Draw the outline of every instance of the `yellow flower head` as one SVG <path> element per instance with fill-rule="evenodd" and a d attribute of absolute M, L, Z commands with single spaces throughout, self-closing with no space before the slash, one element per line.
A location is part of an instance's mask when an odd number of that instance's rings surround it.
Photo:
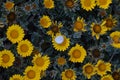
<path fill-rule="evenodd" d="M 51 23 L 52 24 L 50 17 L 48 16 L 43 15 L 42 19 L 41 17 L 40 20 L 40 24 L 43 28 L 47 28 L 50 27 Z"/>
<path fill-rule="evenodd" d="M 69 47 L 70 43 L 70 42 L 69 38 L 65 38 L 67 37 L 59 33 L 57 33 L 56 36 L 52 37 L 52 39 L 53 47 L 58 51 L 64 51 Z"/>
<path fill-rule="evenodd" d="M 111 71 L 111 64 L 107 62 L 105 62 L 101 60 L 99 60 L 95 66 L 97 73 L 98 74 L 101 76 L 105 75 L 107 72 L 107 71 Z"/>
<path fill-rule="evenodd" d="M 18 43 L 17 50 L 18 54 L 19 54 L 23 57 L 25 57 L 30 56 L 33 50 L 33 46 L 31 42 L 30 41 L 26 39 L 27 40 L 24 40 Z"/>
<path fill-rule="evenodd" d="M 84 50 L 83 46 L 81 46 L 78 44 L 76 44 L 76 46 L 71 48 L 68 54 L 70 57 L 70 59 L 69 60 L 75 63 L 78 62 L 82 63 L 84 60 L 87 54 L 85 48 Z"/>
<path fill-rule="evenodd" d="M 94 10 L 95 5 L 96 7 L 95 0 L 80 0 L 81 6 L 81 7 L 87 11 L 92 11 L 93 8 Z"/>
<path fill-rule="evenodd" d="M 58 57 L 57 60 L 58 65 L 62 65 L 61 66 L 65 64 L 66 63 L 66 59 L 63 57 Z"/>
<path fill-rule="evenodd" d="M 46 8 L 50 9 L 54 8 L 54 0 L 44 0 L 44 3 L 43 3 L 45 7 Z"/>
<path fill-rule="evenodd" d="M 85 28 L 86 23 L 85 25 L 84 20 L 82 17 L 81 20 L 79 16 L 76 21 L 75 21 L 73 25 L 73 29 L 75 32 L 82 31 L 86 31 Z"/>
<path fill-rule="evenodd" d="M 24 30 L 21 28 L 22 27 L 16 24 L 12 24 L 14 25 L 8 27 L 6 34 L 8 39 L 13 43 L 16 43 L 22 40 L 23 39 L 25 34 L 24 35 Z"/>
<path fill-rule="evenodd" d="M 10 80 L 23 80 L 23 78 L 20 74 L 16 74 L 11 77 L 10 76 Z"/>
<path fill-rule="evenodd" d="M 90 63 L 88 63 L 84 65 L 83 68 L 83 73 L 89 80 L 91 77 L 92 76 L 95 74 L 95 70 L 93 65 Z"/>
<path fill-rule="evenodd" d="M 26 70 L 25 68 L 24 76 L 24 80 L 40 80 L 41 79 L 40 75 L 40 71 L 38 70 L 37 69 L 37 68 L 31 66 L 27 66 Z"/>
<path fill-rule="evenodd" d="M 10 50 L 2 50 L 4 51 L 0 51 L 0 55 L 1 63 L 0 65 L 4 68 L 7 68 L 13 65 L 13 63 L 15 60 L 15 58 L 13 54 Z"/>
<path fill-rule="evenodd" d="M 100 35 L 102 35 L 106 33 L 107 29 L 105 26 L 102 25 L 105 23 L 100 24 L 94 23 L 93 22 L 91 26 L 92 36 L 95 36 L 97 40 L 98 39 L 100 38 Z"/>
<path fill-rule="evenodd" d="M 105 76 L 104 76 L 100 79 L 103 80 L 114 80 L 112 76 L 111 75 L 107 75 Z"/>
<path fill-rule="evenodd" d="M 62 75 L 62 80 L 76 80 L 76 78 L 77 78 L 74 70 L 70 69 L 66 69 L 66 70 L 62 72 L 61 77 Z"/>
<path fill-rule="evenodd" d="M 112 0 L 96 0 L 96 4 L 101 8 L 106 9 L 108 9 L 109 6 L 112 2 Z"/>
<path fill-rule="evenodd" d="M 5 4 L 5 8 L 8 10 L 10 10 L 14 7 L 14 3 L 9 1 L 8 0 Z"/>
<path fill-rule="evenodd" d="M 110 35 L 110 36 L 112 40 L 112 44 L 111 45 L 116 48 L 120 48 L 120 31 L 114 31 L 116 32 L 112 32 Z"/>
<path fill-rule="evenodd" d="M 32 62 L 37 69 L 44 71 L 48 68 L 50 64 L 50 60 L 48 56 L 47 55 L 43 56 L 42 57 L 39 53 L 38 55 L 35 55 L 32 61 Z"/>

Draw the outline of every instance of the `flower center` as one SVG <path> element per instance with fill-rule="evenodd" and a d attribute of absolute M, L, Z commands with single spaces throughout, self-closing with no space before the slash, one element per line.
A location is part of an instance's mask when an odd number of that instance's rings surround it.
<path fill-rule="evenodd" d="M 10 56 L 6 54 L 5 53 L 2 57 L 2 61 L 5 63 L 9 62 L 10 58 Z"/>
<path fill-rule="evenodd" d="M 120 37 L 116 35 L 117 36 L 115 36 L 112 38 L 115 43 L 119 43 L 120 41 Z"/>
<path fill-rule="evenodd" d="M 59 30 L 58 26 L 54 25 L 51 27 L 51 30 L 55 33 L 57 33 Z"/>
<path fill-rule="evenodd" d="M 59 65 L 64 65 L 66 61 L 63 57 L 59 57 L 57 61 Z"/>
<path fill-rule="evenodd" d="M 43 26 L 48 26 L 46 25 L 50 22 L 45 18 L 42 18 L 40 21 L 40 24 Z"/>
<path fill-rule="evenodd" d="M 13 2 L 7 2 L 5 5 L 6 9 L 10 10 L 11 9 L 13 8 L 14 4 Z"/>
<path fill-rule="evenodd" d="M 74 6 L 74 1 L 72 0 L 67 0 L 65 3 L 65 5 L 69 8 L 73 8 Z"/>
<path fill-rule="evenodd" d="M 83 26 L 83 23 L 81 21 L 77 21 L 74 23 L 74 27 L 78 30 L 82 30 Z"/>
<path fill-rule="evenodd" d="M 35 71 L 31 70 L 27 72 L 27 74 L 28 78 L 32 79 L 35 78 L 35 74 L 36 75 Z"/>
<path fill-rule="evenodd" d="M 68 78 L 72 78 L 73 76 L 73 71 L 69 70 L 68 69 L 65 73 L 65 76 Z"/>
<path fill-rule="evenodd" d="M 81 54 L 82 53 L 78 50 L 74 50 L 72 54 L 74 58 L 80 58 Z"/>
<path fill-rule="evenodd" d="M 85 67 L 85 71 L 88 75 L 89 74 L 93 72 L 93 67 L 89 65 Z"/>
<path fill-rule="evenodd" d="M 93 49 L 92 53 L 93 57 L 98 58 L 100 55 L 100 53 L 99 49 Z"/>
<path fill-rule="evenodd" d="M 15 78 L 12 80 L 19 80 L 21 79 Z"/>
<path fill-rule="evenodd" d="M 20 50 L 23 52 L 27 52 L 29 49 L 28 45 L 27 44 L 23 44 L 20 46 Z"/>
<path fill-rule="evenodd" d="M 31 8 L 28 4 L 26 7 L 25 5 L 25 10 L 28 11 L 30 11 Z"/>
<path fill-rule="evenodd" d="M 7 20 L 11 22 L 15 20 L 16 16 L 14 12 L 10 12 L 7 16 Z"/>
<path fill-rule="evenodd" d="M 84 3 L 85 7 L 90 7 L 91 5 L 91 0 L 84 0 Z"/>
<path fill-rule="evenodd" d="M 106 69 L 106 65 L 104 63 L 100 63 L 102 64 L 99 64 L 98 69 L 101 71 L 105 71 Z"/>
<path fill-rule="evenodd" d="M 96 25 L 93 26 L 93 31 L 96 33 L 100 33 L 102 29 L 101 30 L 101 26 L 96 24 Z"/>
<path fill-rule="evenodd" d="M 32 4 L 32 9 L 36 9 L 37 7 L 37 5 L 36 4 Z"/>
<path fill-rule="evenodd" d="M 106 27 L 107 27 L 111 28 L 113 25 L 113 23 L 112 19 L 107 19 L 106 22 Z"/>
<path fill-rule="evenodd" d="M 43 66 L 44 64 L 44 59 L 42 57 L 38 57 L 35 61 L 36 65 L 39 66 Z"/>
<path fill-rule="evenodd" d="M 10 32 L 10 36 L 14 39 L 18 38 L 19 34 L 17 30 L 13 30 Z"/>
<path fill-rule="evenodd" d="M 106 5 L 107 4 L 107 0 L 99 0 L 100 5 Z"/>

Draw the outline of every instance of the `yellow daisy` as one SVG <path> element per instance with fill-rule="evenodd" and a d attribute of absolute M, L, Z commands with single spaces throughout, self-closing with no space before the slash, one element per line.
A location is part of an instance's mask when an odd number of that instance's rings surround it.
<path fill-rule="evenodd" d="M 103 80 L 114 80 L 112 76 L 111 75 L 107 75 L 105 76 L 104 76 L 100 79 Z"/>
<path fill-rule="evenodd" d="M 112 40 L 112 44 L 111 45 L 116 48 L 120 48 L 120 31 L 114 31 L 116 32 L 112 32 L 110 35 L 110 36 Z"/>
<path fill-rule="evenodd" d="M 92 11 L 93 8 L 94 10 L 95 5 L 96 7 L 95 0 L 80 0 L 81 6 L 81 7 L 87 11 Z"/>
<path fill-rule="evenodd" d="M 69 47 L 70 43 L 70 42 L 69 38 L 65 38 L 67 37 L 59 33 L 58 33 L 53 37 L 52 38 L 52 43 L 54 48 L 58 51 L 64 51 Z"/>
<path fill-rule="evenodd" d="M 24 40 L 18 43 L 17 50 L 18 54 L 19 54 L 23 57 L 25 57 L 30 56 L 33 50 L 33 46 L 31 42 L 30 41 L 26 39 L 27 40 Z"/>
<path fill-rule="evenodd" d="M 40 75 L 40 71 L 38 70 L 37 69 L 37 68 L 31 66 L 27 66 L 26 70 L 25 68 L 24 76 L 24 80 L 40 80 L 41 79 Z"/>
<path fill-rule="evenodd" d="M 82 31 L 86 31 L 85 28 L 86 24 L 84 23 L 84 19 L 82 17 L 80 20 L 80 17 L 77 17 L 77 19 L 74 23 L 73 25 L 73 29 L 75 32 Z"/>
<path fill-rule="evenodd" d="M 55 7 L 54 4 L 54 0 L 44 0 L 44 2 L 43 3 L 45 8 L 51 9 Z"/>
<path fill-rule="evenodd" d="M 61 77 L 62 75 L 62 80 L 76 80 L 77 77 L 74 70 L 70 69 L 66 69 L 66 70 L 62 72 Z"/>
<path fill-rule="evenodd" d="M 84 47 L 78 44 L 76 44 L 76 46 L 71 48 L 68 54 L 70 57 L 70 59 L 69 60 L 75 63 L 78 62 L 82 63 L 84 60 L 87 54 L 85 49 L 83 48 Z"/>
<path fill-rule="evenodd" d="M 89 80 L 91 77 L 92 76 L 96 73 L 95 72 L 94 65 L 90 64 L 92 63 L 88 63 L 84 65 L 83 68 L 83 73 Z"/>
<path fill-rule="evenodd" d="M 60 22 L 61 23 L 57 23 L 57 21 L 54 22 L 53 21 L 49 31 L 48 30 L 47 34 L 53 37 L 55 34 L 60 32 L 60 28 L 64 25 Z"/>
<path fill-rule="evenodd" d="M 66 59 L 63 57 L 58 57 L 57 60 L 58 65 L 62 66 L 63 65 L 66 63 Z"/>
<path fill-rule="evenodd" d="M 16 24 L 12 24 L 14 25 L 8 27 L 6 34 L 8 39 L 13 43 L 16 43 L 22 40 L 23 39 L 25 34 L 24 35 L 24 30 L 21 28 L 22 27 Z"/>
<path fill-rule="evenodd" d="M 6 6 L 4 7 L 8 10 L 10 10 L 14 7 L 14 3 L 9 1 L 7 1 L 4 6 Z"/>
<path fill-rule="evenodd" d="M 97 37 L 95 38 L 98 39 L 100 38 L 100 35 L 102 35 L 106 33 L 107 29 L 104 25 L 104 23 L 100 24 L 96 23 L 92 23 L 91 27 L 92 35 L 93 36 Z"/>
<path fill-rule="evenodd" d="M 107 29 L 107 30 L 111 30 L 112 28 L 116 26 L 117 20 L 116 19 L 112 17 L 112 16 L 111 14 L 108 18 L 104 19 L 104 21 L 103 22 Z"/>
<path fill-rule="evenodd" d="M 111 64 L 108 62 L 104 62 L 103 60 L 99 60 L 95 66 L 97 73 L 98 74 L 101 76 L 105 75 L 108 71 L 111 71 Z"/>
<path fill-rule="evenodd" d="M 108 9 L 109 6 L 112 2 L 112 0 L 96 0 L 96 4 L 101 8 L 106 9 Z"/>
<path fill-rule="evenodd" d="M 39 53 L 38 55 L 35 55 L 32 61 L 32 62 L 37 69 L 44 71 L 49 67 L 50 63 L 50 59 L 47 55 L 43 56 L 42 57 Z"/>
<path fill-rule="evenodd" d="M 51 23 L 52 24 L 51 20 L 49 16 L 43 15 L 44 16 L 40 18 L 40 24 L 43 28 L 47 28 L 50 27 Z"/>
<path fill-rule="evenodd" d="M 13 65 L 13 63 L 15 60 L 14 54 L 9 50 L 8 50 L 4 49 L 6 50 L 0 51 L 0 55 L 1 63 L 0 65 L 4 68 L 7 68 Z"/>
<path fill-rule="evenodd" d="M 11 77 L 10 78 L 9 80 L 23 80 L 23 78 L 20 74 L 16 74 Z"/>

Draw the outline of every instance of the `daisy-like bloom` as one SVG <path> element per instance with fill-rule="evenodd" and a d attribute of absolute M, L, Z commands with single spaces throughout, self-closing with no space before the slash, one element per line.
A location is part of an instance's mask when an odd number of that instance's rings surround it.
<path fill-rule="evenodd" d="M 7 10 L 11 10 L 14 6 L 14 3 L 9 1 L 7 1 L 4 5 Z"/>
<path fill-rule="evenodd" d="M 11 78 L 10 76 L 10 80 L 23 80 L 23 76 L 20 75 L 20 74 L 17 74 L 13 75 Z"/>
<path fill-rule="evenodd" d="M 60 22 L 61 23 L 57 23 L 57 21 L 54 22 L 53 21 L 49 31 L 48 30 L 47 34 L 53 37 L 55 34 L 60 32 L 60 28 L 64 25 Z"/>
<path fill-rule="evenodd" d="M 43 56 L 42 57 L 39 53 L 38 55 L 35 55 L 32 61 L 32 62 L 37 69 L 44 71 L 49 67 L 50 63 L 50 59 L 47 55 Z"/>
<path fill-rule="evenodd" d="M 37 70 L 37 68 L 31 66 L 27 66 L 26 70 L 25 68 L 24 76 L 24 80 L 40 80 L 41 79 L 40 72 L 41 71 Z"/>
<path fill-rule="evenodd" d="M 120 31 L 114 31 L 116 32 L 112 32 L 110 35 L 110 36 L 112 40 L 112 41 L 111 45 L 116 48 L 120 48 Z"/>
<path fill-rule="evenodd" d="M 118 71 L 114 71 L 112 74 L 113 79 L 115 80 L 119 80 L 120 78 L 120 72 Z"/>
<path fill-rule="evenodd" d="M 0 55 L 1 63 L 0 65 L 4 68 L 7 68 L 13 65 L 13 63 L 15 60 L 15 58 L 13 54 L 10 50 L 6 50 L 6 49 L 2 51 L 0 51 Z"/>
<path fill-rule="evenodd" d="M 51 9 L 55 7 L 54 2 L 54 0 L 44 0 L 44 2 L 43 3 L 45 8 Z"/>
<path fill-rule="evenodd" d="M 16 24 L 12 24 L 14 25 L 9 26 L 6 33 L 8 40 L 9 40 L 13 43 L 16 43 L 22 40 L 23 39 L 25 34 L 24 35 L 24 30 L 21 28 L 22 27 Z"/>
<path fill-rule="evenodd" d="M 84 47 L 78 44 L 75 45 L 77 46 L 72 47 L 69 52 L 68 54 L 70 57 L 70 59 L 69 60 L 75 63 L 78 62 L 82 63 L 84 60 L 87 54 L 85 49 L 83 48 Z"/>
<path fill-rule="evenodd" d="M 104 25 L 104 23 L 100 24 L 96 23 L 92 23 L 91 27 L 92 35 L 93 36 L 95 36 L 97 40 L 101 37 L 99 36 L 102 35 L 106 33 L 107 29 Z"/>
<path fill-rule="evenodd" d="M 56 34 L 56 35 L 52 37 L 52 43 L 54 48 L 58 51 L 64 51 L 69 47 L 70 43 L 70 39 L 69 38 L 65 38 L 67 37 L 59 33 Z"/>
<path fill-rule="evenodd" d="M 26 40 L 21 41 L 18 43 L 17 50 L 18 54 L 19 54 L 23 57 L 25 57 L 30 56 L 33 50 L 33 46 L 31 42 L 30 41 L 26 39 Z"/>
<path fill-rule="evenodd" d="M 66 69 L 66 70 L 62 72 L 61 77 L 62 75 L 62 80 L 76 80 L 77 77 L 74 70 L 70 69 Z"/>
<path fill-rule="evenodd" d="M 92 63 L 88 63 L 84 65 L 83 68 L 83 74 L 89 79 L 95 74 L 95 70 L 94 65 L 90 64 Z"/>
<path fill-rule="evenodd" d="M 73 24 L 73 29 L 75 32 L 82 31 L 86 31 L 85 28 L 86 25 L 83 18 L 80 19 L 80 17 L 77 17 L 77 19 Z"/>
<path fill-rule="evenodd" d="M 110 4 L 112 3 L 112 0 L 96 0 L 96 4 L 101 8 L 106 9 L 108 9 Z"/>
<path fill-rule="evenodd" d="M 43 28 L 47 28 L 50 27 L 51 23 L 52 24 L 51 20 L 49 16 L 43 15 L 42 19 L 41 17 L 40 20 L 40 24 Z"/>
<path fill-rule="evenodd" d="M 58 57 L 57 60 L 57 64 L 61 66 L 65 64 L 66 63 L 66 59 L 63 57 Z"/>
<path fill-rule="evenodd" d="M 92 11 L 93 8 L 94 10 L 95 5 L 96 7 L 95 0 L 80 0 L 81 6 L 81 7 L 87 11 Z"/>
<path fill-rule="evenodd" d="M 112 16 L 111 14 L 108 18 L 104 19 L 104 21 L 103 22 L 107 29 L 107 30 L 111 30 L 112 28 L 116 26 L 117 20 L 116 19 L 112 17 Z"/>
<path fill-rule="evenodd" d="M 111 69 L 111 64 L 108 62 L 104 62 L 103 60 L 99 60 L 95 66 L 97 73 L 98 74 L 101 76 L 105 75 L 109 70 L 110 73 Z"/>
<path fill-rule="evenodd" d="M 26 12 L 30 12 L 31 10 L 31 5 L 30 4 L 26 4 L 24 7 L 24 9 Z"/>
<path fill-rule="evenodd" d="M 108 75 L 103 76 L 101 79 L 102 80 L 114 80 L 112 76 L 108 74 Z"/>

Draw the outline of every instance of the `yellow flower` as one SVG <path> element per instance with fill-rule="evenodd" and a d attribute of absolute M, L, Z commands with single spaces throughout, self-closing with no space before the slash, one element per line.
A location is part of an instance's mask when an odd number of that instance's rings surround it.
<path fill-rule="evenodd" d="M 32 62 L 37 69 L 40 70 L 44 71 L 48 68 L 50 64 L 50 60 L 48 56 L 47 55 L 43 56 L 42 57 L 39 53 L 38 55 L 35 55 L 32 61 Z"/>
<path fill-rule="evenodd" d="M 63 57 L 58 57 L 57 60 L 58 65 L 62 65 L 61 66 L 65 64 L 66 63 L 66 59 Z"/>
<path fill-rule="evenodd" d="M 14 3 L 9 1 L 8 0 L 5 4 L 5 8 L 8 10 L 10 10 L 14 7 Z"/>
<path fill-rule="evenodd" d="M 93 8 L 94 10 L 95 5 L 96 7 L 95 0 L 80 0 L 81 6 L 81 7 L 87 11 L 92 11 Z"/>
<path fill-rule="evenodd" d="M 74 70 L 70 69 L 66 69 L 66 70 L 62 72 L 61 77 L 62 75 L 62 80 L 76 80 L 76 78 L 77 78 Z"/>
<path fill-rule="evenodd" d="M 120 31 L 114 31 L 116 32 L 112 32 L 110 35 L 110 36 L 112 40 L 112 44 L 111 45 L 116 48 L 120 48 Z"/>
<path fill-rule="evenodd" d="M 10 76 L 10 80 L 23 80 L 23 78 L 20 74 L 16 74 L 11 77 Z"/>
<path fill-rule="evenodd" d="M 64 51 L 69 47 L 70 43 L 70 42 L 69 38 L 65 38 L 67 37 L 59 33 L 57 33 L 56 36 L 52 37 L 52 39 L 53 47 L 58 51 Z"/>
<path fill-rule="evenodd" d="M 50 9 L 54 8 L 54 0 L 44 0 L 44 3 L 43 3 L 45 7 L 46 8 Z"/>
<path fill-rule="evenodd" d="M 52 24 L 50 28 L 51 30 L 48 31 L 47 34 L 53 37 L 55 34 L 60 32 L 60 28 L 64 25 L 60 22 L 61 23 L 57 23 L 57 21 L 53 22 L 52 23 Z"/>
<path fill-rule="evenodd" d="M 92 36 L 95 36 L 97 40 L 98 39 L 100 38 L 100 35 L 102 35 L 106 33 L 107 29 L 104 25 L 103 27 L 104 23 L 100 24 L 94 23 L 93 22 L 91 26 Z"/>
<path fill-rule="evenodd" d="M 97 73 L 98 74 L 101 76 L 105 75 L 108 71 L 111 71 L 111 64 L 108 62 L 104 62 L 103 60 L 99 60 L 95 66 Z"/>
<path fill-rule="evenodd" d="M 82 17 L 80 20 L 80 17 L 77 17 L 77 19 L 74 23 L 73 26 L 74 28 L 72 29 L 76 32 L 81 31 L 86 31 L 84 27 L 87 25 L 84 23 L 84 19 Z"/>
<path fill-rule="evenodd" d="M 2 51 L 0 51 L 0 55 L 1 63 L 0 65 L 4 68 L 7 68 L 13 65 L 13 63 L 15 60 L 15 58 L 13 54 L 10 50 L 6 50 L 6 49 Z"/>
<path fill-rule="evenodd" d="M 71 48 L 68 54 L 69 56 L 70 54 L 70 59 L 69 60 L 75 63 L 78 62 L 82 63 L 84 60 L 87 54 L 86 55 L 86 50 L 82 47 L 84 46 L 80 46 L 79 44 L 76 44 L 76 46 Z"/>
<path fill-rule="evenodd" d="M 33 50 L 33 46 L 31 42 L 30 41 L 26 39 L 27 40 L 24 40 L 18 43 L 17 50 L 18 54 L 19 54 L 23 57 L 25 57 L 30 56 Z"/>
<path fill-rule="evenodd" d="M 39 69 L 38 71 L 37 68 L 31 66 L 27 66 L 27 68 L 26 68 L 24 73 L 25 77 L 24 75 L 24 80 L 40 80 L 41 78 Z"/>
<path fill-rule="evenodd" d="M 95 74 L 95 70 L 93 65 L 90 63 L 88 63 L 84 65 L 83 68 L 83 73 L 89 80 L 91 77 L 92 76 Z"/>
<path fill-rule="evenodd" d="M 111 14 L 108 18 L 104 19 L 104 21 L 103 22 L 107 29 L 107 30 L 111 30 L 112 28 L 116 26 L 117 20 L 116 19 L 112 17 L 112 16 Z"/>
<path fill-rule="evenodd" d="M 43 28 L 47 28 L 50 27 L 51 23 L 52 25 L 50 17 L 48 16 L 43 15 L 42 19 L 41 17 L 40 20 L 40 24 Z"/>
<path fill-rule="evenodd" d="M 101 8 L 106 9 L 108 9 L 109 6 L 112 2 L 112 0 L 96 0 L 96 4 Z"/>
<path fill-rule="evenodd" d="M 111 75 L 107 75 L 105 76 L 104 76 L 100 79 L 103 80 L 114 80 L 112 76 Z"/>
<path fill-rule="evenodd" d="M 24 30 L 21 28 L 22 27 L 16 24 L 12 24 L 14 25 L 8 27 L 6 34 L 8 39 L 13 43 L 16 43 L 22 40 L 23 39 L 25 34 L 24 35 Z"/>

